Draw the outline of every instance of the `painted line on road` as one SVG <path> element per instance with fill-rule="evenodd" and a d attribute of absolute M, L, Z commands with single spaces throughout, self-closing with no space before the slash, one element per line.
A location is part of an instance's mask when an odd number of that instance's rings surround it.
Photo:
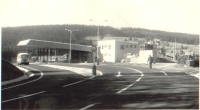
<path fill-rule="evenodd" d="M 91 76 L 93 77 L 88 78 L 84 80 L 83 80 L 73 83 L 66 85 L 62 86 L 65 87 L 77 84 L 85 81 L 91 79 L 95 77 L 96 76 Z"/>
<path fill-rule="evenodd" d="M 137 82 L 141 80 L 141 76 L 140 78 L 135 81 Z"/>
<path fill-rule="evenodd" d="M 115 93 L 119 93 L 117 94 L 121 93 L 126 90 L 133 86 L 136 82 L 140 81 L 144 75 L 143 72 L 140 71 L 136 69 L 126 67 L 125 68 L 130 69 L 136 71 L 142 75 L 139 76 L 142 76 L 138 78 L 134 83 L 129 85 L 125 88 L 124 88 L 121 90 Z M 113 67 L 117 67 L 119 66 L 110 66 Z M 124 67 L 118 67 L 120 68 L 124 68 Z"/>
<path fill-rule="evenodd" d="M 43 73 L 40 71 L 36 69 L 30 67 L 26 67 L 37 71 L 38 71 L 42 74 L 41 75 L 38 79 L 34 80 L 24 83 L 23 83 L 13 86 L 2 89 L 3 90 L 4 90 L 16 87 L 30 83 L 38 80 L 42 78 L 43 77 Z"/>
<path fill-rule="evenodd" d="M 36 93 L 28 95 L 27 95 L 20 97 L 7 100 L 1 102 L 3 103 L 15 100 L 24 98 L 36 95 L 41 94 L 47 91 L 42 91 L 37 93 Z"/>
<path fill-rule="evenodd" d="M 199 73 L 195 74 L 192 74 L 192 72 L 184 72 L 187 74 L 194 77 L 199 78 Z"/>
<path fill-rule="evenodd" d="M 165 74 L 166 77 L 167 75 L 167 73 L 163 71 L 159 71 Z"/>
<path fill-rule="evenodd" d="M 124 91 L 128 89 L 136 83 L 137 82 L 134 83 L 129 85 L 125 88 L 124 88 L 116 93 L 118 93 L 118 94 L 123 92 Z"/>
<path fill-rule="evenodd" d="M 143 72 L 140 71 L 136 69 L 126 67 L 124 67 L 138 72 L 142 75 L 140 76 L 144 76 Z"/>
<path fill-rule="evenodd" d="M 124 88 L 121 90 L 115 93 L 117 93 L 118 94 L 123 92 L 124 91 L 125 91 L 134 85 L 134 84 L 142 79 L 142 76 L 135 81 L 137 82 L 133 82 L 135 83 L 129 85 L 125 88 Z"/>
<path fill-rule="evenodd" d="M 136 71 L 142 75 L 140 76 L 144 76 L 143 72 L 140 71 L 136 69 L 125 67 L 113 66 L 109 66 L 112 67 L 125 68 L 130 69 Z"/>
<path fill-rule="evenodd" d="M 91 104 L 87 106 L 80 109 L 78 110 L 85 110 L 89 108 L 94 106 L 96 104 Z"/>

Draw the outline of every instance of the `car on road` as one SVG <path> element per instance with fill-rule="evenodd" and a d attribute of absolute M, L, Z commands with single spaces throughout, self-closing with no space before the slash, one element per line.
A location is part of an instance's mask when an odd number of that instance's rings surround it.
<path fill-rule="evenodd" d="M 27 53 L 19 53 L 17 56 L 17 64 L 19 65 L 24 64 L 29 65 L 29 54 Z"/>

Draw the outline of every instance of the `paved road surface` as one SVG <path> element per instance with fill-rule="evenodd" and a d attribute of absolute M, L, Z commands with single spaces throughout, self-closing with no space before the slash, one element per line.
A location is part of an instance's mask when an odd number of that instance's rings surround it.
<path fill-rule="evenodd" d="M 105 75 L 99 76 L 92 76 L 90 72 L 84 71 L 87 73 L 77 73 L 78 69 L 82 68 L 86 68 L 91 69 L 91 65 L 67 64 L 58 63 L 54 64 L 32 64 L 28 66 L 22 65 L 21 67 L 28 69 L 36 75 L 29 79 L 19 82 L 12 84 L 7 85 L 2 87 L 2 109 L 18 109 L 22 108 L 31 109 L 99 109 L 133 109 L 137 108 L 160 109 L 189 109 L 198 109 L 199 105 L 199 79 L 195 77 L 189 75 L 184 72 L 164 71 L 160 69 L 147 69 L 148 66 L 132 65 L 126 65 L 106 64 L 98 66 L 97 65 L 97 69 Z M 72 67 L 75 70 L 67 70 Z M 68 69 L 64 69 L 63 66 L 68 67 Z M 51 65 L 56 65 L 56 68 L 55 68 Z"/>

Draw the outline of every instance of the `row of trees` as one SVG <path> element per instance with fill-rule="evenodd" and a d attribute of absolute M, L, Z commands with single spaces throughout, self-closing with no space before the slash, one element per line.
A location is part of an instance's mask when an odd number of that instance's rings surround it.
<path fill-rule="evenodd" d="M 192 34 L 180 33 L 170 32 L 155 30 L 144 29 L 138 28 L 122 28 L 121 31 L 123 31 L 126 35 L 135 37 L 144 38 L 148 38 L 152 39 L 157 38 L 162 40 L 163 41 L 174 42 L 176 37 L 176 40 L 180 43 L 189 44 L 198 45 L 199 43 L 199 35 Z"/>
<path fill-rule="evenodd" d="M 69 43 L 70 35 L 69 31 L 64 30 L 66 29 L 71 29 L 69 30 L 75 29 L 79 29 L 79 31 L 75 32 L 73 32 L 72 43 L 86 45 L 92 45 L 92 41 L 83 39 L 88 36 L 94 36 L 94 38 L 97 34 L 97 26 L 89 25 L 42 25 L 40 26 L 31 26 L 11 27 L 6 27 L 2 28 L 2 57 L 10 61 L 11 59 L 16 57 L 17 52 L 17 48 L 16 46 L 19 41 L 27 39 L 34 39 L 51 41 L 60 42 L 65 42 Z M 174 38 L 178 38 L 177 39 L 180 43 L 195 44 L 199 44 L 199 40 L 198 35 L 189 34 L 177 33 L 173 33 L 162 31 L 152 30 L 137 28 L 127 28 L 117 29 L 112 27 L 106 26 L 100 26 L 100 36 L 102 37 L 109 34 L 110 35 L 114 36 L 127 37 L 134 37 L 143 38 L 147 37 L 154 38 L 159 38 L 166 41 L 174 41 Z"/>

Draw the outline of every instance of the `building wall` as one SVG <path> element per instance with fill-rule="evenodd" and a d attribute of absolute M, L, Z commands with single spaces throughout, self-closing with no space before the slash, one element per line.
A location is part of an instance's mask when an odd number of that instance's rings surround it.
<path fill-rule="evenodd" d="M 116 46 L 116 57 L 115 62 L 118 62 L 125 58 L 125 54 L 127 53 L 138 54 L 139 52 L 139 46 L 135 43 L 123 41 L 116 41 L 115 48 Z"/>
<path fill-rule="evenodd" d="M 147 63 L 147 61 L 150 54 L 153 58 L 153 63 L 156 63 L 157 55 L 157 51 L 155 50 L 143 50 L 139 52 L 138 64 L 139 63 Z"/>
<path fill-rule="evenodd" d="M 100 41 L 99 40 L 98 45 L 100 48 L 100 61 L 113 62 L 118 62 L 125 58 L 124 54 L 129 53 L 138 54 L 139 52 L 139 46 L 135 43 L 128 42 L 124 41 L 108 40 L 104 40 L 106 41 Z"/>
<path fill-rule="evenodd" d="M 104 41 L 100 41 L 98 42 L 100 57 L 100 61 L 113 62 L 115 61 L 115 40 L 108 40 Z"/>

